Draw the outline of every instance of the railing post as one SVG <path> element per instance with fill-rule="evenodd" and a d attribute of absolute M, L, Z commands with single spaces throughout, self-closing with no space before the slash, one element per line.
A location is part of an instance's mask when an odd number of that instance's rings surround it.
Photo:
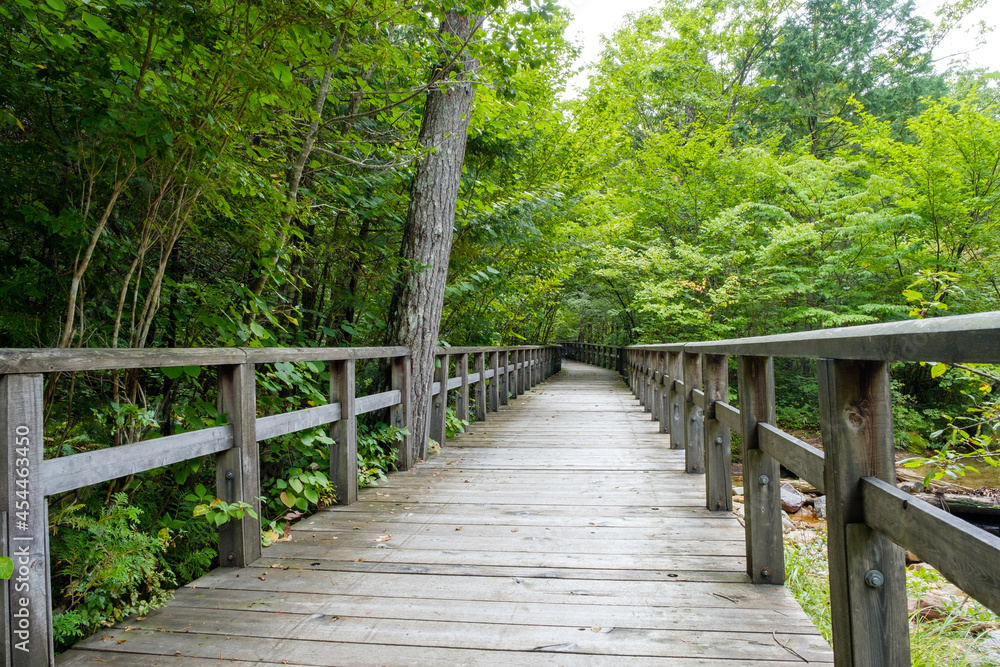
<path fill-rule="evenodd" d="M 441 446 L 445 445 L 446 435 L 446 426 L 449 368 L 449 354 L 438 354 L 435 358 L 440 365 L 435 367 L 433 382 L 439 383 L 440 389 L 439 393 L 431 397 L 431 405 L 430 438 L 436 441 Z"/>
<path fill-rule="evenodd" d="M 516 377 L 517 395 L 522 395 L 526 392 L 525 381 L 525 359 L 526 357 L 525 350 L 522 348 L 517 350 L 516 355 L 517 362 L 516 365 Z"/>
<path fill-rule="evenodd" d="M 396 427 L 408 430 L 412 422 L 410 399 L 412 393 L 410 369 L 411 365 L 411 357 L 408 355 L 391 359 L 391 389 L 400 391 L 400 404 L 390 408 L 390 424 Z M 412 434 L 403 436 L 402 440 L 397 442 L 396 461 L 397 469 L 405 471 L 410 469 L 413 464 L 413 454 L 411 448 Z"/>
<path fill-rule="evenodd" d="M 716 402 L 728 402 L 728 357 L 724 355 L 705 354 L 702 361 L 704 379 L 706 408 L 704 414 L 704 446 L 706 465 L 706 508 L 713 511 L 732 511 L 732 470 L 730 429 L 716 420 Z"/>
<path fill-rule="evenodd" d="M 252 506 L 258 518 L 252 517 L 246 512 L 241 520 L 231 520 L 219 527 L 219 545 L 220 563 L 224 566 L 245 567 L 261 557 L 260 486 L 259 457 L 256 430 L 255 371 L 254 363 L 220 366 L 218 370 L 219 386 L 218 399 L 220 412 L 227 413 L 233 436 L 233 447 L 216 455 L 216 485 L 218 498 L 228 503 L 244 502 Z"/>
<path fill-rule="evenodd" d="M 758 447 L 757 423 L 776 424 L 773 358 L 740 356 L 738 360 L 738 388 L 742 426 L 741 443 L 744 480 L 746 545 L 748 574 L 755 584 L 784 584 L 784 565 L 783 556 L 779 464 Z"/>
<path fill-rule="evenodd" d="M 866 526 L 860 484 L 861 477 L 871 476 L 895 484 L 894 450 L 889 370 L 887 362 L 823 359 L 818 362 L 820 415 L 825 454 L 825 490 L 827 495 L 828 541 L 833 641 L 835 664 L 839 667 L 861 667 L 867 665 L 905 666 L 910 664 L 904 553 L 901 548 Z M 867 584 L 867 575 L 878 572 L 882 583 L 878 586 Z"/>
<path fill-rule="evenodd" d="M 683 373 L 682 369 L 681 354 L 677 352 L 668 352 L 668 366 L 670 378 L 668 382 L 667 400 L 670 419 L 670 431 L 671 449 L 684 449 L 686 431 L 685 427 L 683 409 L 683 397 L 675 385 L 675 381 L 682 378 Z"/>
<path fill-rule="evenodd" d="M 456 415 L 458 419 L 468 422 L 470 414 L 469 405 L 470 392 L 469 381 L 469 376 L 468 353 L 462 353 L 457 356 L 456 363 L 456 375 L 460 378 L 461 382 L 458 396 L 456 398 Z"/>
<path fill-rule="evenodd" d="M 497 371 L 499 374 L 499 405 L 508 405 L 510 397 L 510 353 L 508 349 L 503 349 L 497 352 L 503 368 L 501 372 L 499 365 Z"/>
<path fill-rule="evenodd" d="M 670 376 L 669 361 L 669 357 L 668 353 L 664 352 L 659 354 L 658 364 L 661 372 L 661 378 L 659 386 L 659 397 L 658 401 L 660 418 L 659 423 L 659 432 L 662 434 L 669 434 L 671 425 L 671 413 L 669 399 L 669 388 L 673 380 Z"/>
<path fill-rule="evenodd" d="M 703 441 L 703 410 L 693 403 L 694 389 L 702 389 L 702 378 L 701 355 L 688 352 L 683 352 L 684 397 L 686 470 L 689 474 L 700 474 L 705 472 L 705 465 Z"/>
<path fill-rule="evenodd" d="M 474 353 L 474 371 L 479 378 L 475 384 L 475 417 L 476 421 L 485 421 L 487 409 L 486 386 L 486 372 L 485 353 L 481 352 Z"/>
<path fill-rule="evenodd" d="M 650 388 L 650 409 L 652 421 L 659 422 L 661 417 L 661 402 L 660 398 L 662 383 L 662 376 L 659 352 L 650 352 L 649 358 L 651 387 Z"/>
<path fill-rule="evenodd" d="M 5 661 L 9 651 L 10 664 L 16 667 L 37 667 L 54 664 L 51 611 L 51 593 L 48 560 L 48 518 L 47 501 L 40 483 L 43 457 L 43 377 L 39 374 L 0 375 L 0 430 L 3 434 L 3 451 L 0 460 L 0 477 L 5 485 L 0 500 L 0 511 L 6 514 L 7 523 L 4 532 L 6 554 L 13 560 L 14 572 L 10 580 L 4 582 L 6 632 L 3 643 Z"/>
<path fill-rule="evenodd" d="M 354 359 L 348 359 L 330 362 L 330 403 L 341 403 L 341 418 L 331 426 L 331 436 L 334 441 L 330 451 L 331 480 L 337 490 L 337 503 L 343 505 L 350 505 L 357 501 L 358 493 L 357 466 L 357 434 L 355 412 L 356 385 L 355 380 L 356 363 Z"/>

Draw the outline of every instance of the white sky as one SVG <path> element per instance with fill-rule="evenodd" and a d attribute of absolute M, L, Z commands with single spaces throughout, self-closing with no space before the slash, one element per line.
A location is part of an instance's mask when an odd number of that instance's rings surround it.
<path fill-rule="evenodd" d="M 593 62 L 599 56 L 601 49 L 600 38 L 602 34 L 609 35 L 620 26 L 626 14 L 659 5 L 658 0 L 562 0 L 562 4 L 574 14 L 575 18 L 570 24 L 567 33 L 571 39 L 583 45 L 583 53 L 578 64 L 583 65 Z M 977 33 L 957 30 L 948 37 L 935 53 L 941 69 L 946 66 L 950 56 L 975 48 Z M 989 37 L 989 43 L 967 54 L 971 67 L 983 67 L 1000 72 L 1000 29 Z M 982 8 L 970 16 L 963 24 L 969 26 L 984 20 L 991 26 L 1000 27 L 1000 0 L 990 0 L 989 6 Z M 936 24 L 935 11 L 941 3 L 937 0 L 916 0 L 917 11 Z M 588 79 L 585 72 L 571 80 L 570 89 L 584 87 Z"/>

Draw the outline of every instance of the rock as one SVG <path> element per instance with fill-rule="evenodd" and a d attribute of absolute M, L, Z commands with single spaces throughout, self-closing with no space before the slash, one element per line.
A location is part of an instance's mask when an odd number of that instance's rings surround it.
<path fill-rule="evenodd" d="M 807 481 L 799 479 L 792 479 L 787 482 L 796 489 L 804 494 L 819 494 L 819 490 Z"/>
<path fill-rule="evenodd" d="M 915 564 L 923 561 L 909 550 L 905 550 L 905 560 L 907 565 Z"/>
<path fill-rule="evenodd" d="M 791 513 L 797 512 L 802 507 L 804 500 L 803 495 L 789 483 L 783 483 L 780 488 L 782 509 L 786 512 Z"/>
<path fill-rule="evenodd" d="M 733 512 L 740 524 L 745 526 L 745 515 L 744 504 L 735 502 L 733 504 Z"/>
<path fill-rule="evenodd" d="M 744 490 L 742 486 L 738 486 L 740 487 L 733 487 L 733 495 L 736 496 L 738 495 L 741 496 L 744 494 Z"/>
<path fill-rule="evenodd" d="M 923 485 L 913 481 L 904 481 L 897 484 L 897 488 L 908 493 L 916 493 L 924 491 Z"/>
<path fill-rule="evenodd" d="M 737 495 L 733 497 L 733 501 L 739 503 L 745 503 L 745 500 L 743 495 Z"/>
<path fill-rule="evenodd" d="M 813 502 L 813 510 L 817 519 L 826 519 L 826 496 L 818 496 Z"/>
<path fill-rule="evenodd" d="M 782 511 L 782 521 L 783 533 L 786 534 L 797 530 L 797 528 L 790 518 L 786 511 Z"/>
<path fill-rule="evenodd" d="M 799 529 L 789 532 L 786 537 L 796 544 L 807 544 L 815 540 L 817 537 L 816 531 Z"/>

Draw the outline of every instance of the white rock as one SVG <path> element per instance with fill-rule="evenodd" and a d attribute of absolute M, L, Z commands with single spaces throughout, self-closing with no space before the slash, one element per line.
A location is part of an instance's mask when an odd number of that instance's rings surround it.
<path fill-rule="evenodd" d="M 801 508 L 804 501 L 804 496 L 790 484 L 784 482 L 780 488 L 781 501 L 783 510 L 789 513 L 797 512 Z"/>
<path fill-rule="evenodd" d="M 821 519 L 826 519 L 826 496 L 818 496 L 813 502 L 813 508 L 816 518 Z"/>

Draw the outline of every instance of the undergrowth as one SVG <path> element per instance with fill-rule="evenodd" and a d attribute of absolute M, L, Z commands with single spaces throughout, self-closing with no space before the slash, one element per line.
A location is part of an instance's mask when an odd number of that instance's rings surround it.
<path fill-rule="evenodd" d="M 947 615 L 941 620 L 927 621 L 913 614 L 910 620 L 911 663 L 913 667 L 983 667 L 996 664 L 995 657 L 987 656 L 979 647 L 982 642 L 970 630 L 977 623 L 997 623 L 1000 619 L 986 608 L 972 600 L 954 600 L 947 608 Z M 786 586 L 803 608 L 809 618 L 829 643 L 832 639 L 826 532 L 819 532 L 817 539 L 803 546 L 786 540 L 784 545 L 786 576 Z M 918 598 L 928 593 L 934 585 L 947 581 L 933 570 L 911 570 L 907 569 L 907 595 L 912 598 Z"/>

